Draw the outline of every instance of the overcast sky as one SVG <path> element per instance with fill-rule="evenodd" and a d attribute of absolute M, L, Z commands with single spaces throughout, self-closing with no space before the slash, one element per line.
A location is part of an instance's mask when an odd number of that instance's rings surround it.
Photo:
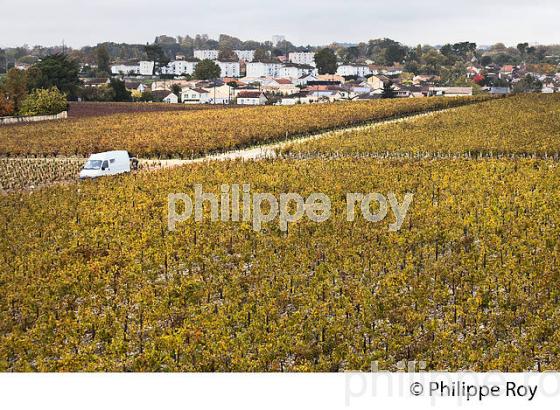
<path fill-rule="evenodd" d="M 38 44 L 47 46 L 65 43 L 75 48 L 107 41 L 137 43 L 152 42 L 156 35 L 165 34 L 174 36 L 201 33 L 216 37 L 222 32 L 245 40 L 252 39 L 260 41 L 270 40 L 273 34 L 282 34 L 296 45 L 322 45 L 334 42 L 360 42 L 373 38 L 388 37 L 409 45 L 424 44 L 439 44 L 462 41 L 476 41 L 479 45 L 500 42 L 513 45 L 523 41 L 544 44 L 560 44 L 560 6 L 557 0 L 471 0 L 467 1 L 443 0 L 398 1 L 358 0 L 209 0 L 203 1 L 175 0 L 0 0 L 0 47 Z"/>

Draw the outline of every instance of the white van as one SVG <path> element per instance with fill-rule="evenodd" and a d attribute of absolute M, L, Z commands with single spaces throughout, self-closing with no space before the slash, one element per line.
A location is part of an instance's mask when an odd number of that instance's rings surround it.
<path fill-rule="evenodd" d="M 131 168 L 131 158 L 127 151 L 109 151 L 107 152 L 97 153 L 90 156 L 80 173 L 80 179 L 89 178 L 94 178 L 109 175 L 113 175 L 130 172 Z"/>

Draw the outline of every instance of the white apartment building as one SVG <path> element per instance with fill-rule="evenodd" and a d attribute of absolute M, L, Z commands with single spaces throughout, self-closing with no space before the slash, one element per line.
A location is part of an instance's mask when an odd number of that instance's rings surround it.
<path fill-rule="evenodd" d="M 138 65 L 132 65 L 121 64 L 117 65 L 112 65 L 111 67 L 111 71 L 113 75 L 123 74 L 127 75 L 128 74 L 140 74 L 140 66 Z"/>
<path fill-rule="evenodd" d="M 173 61 L 169 63 L 166 67 L 162 67 L 161 74 L 174 75 L 178 76 L 183 75 L 193 75 L 198 61 L 177 60 L 179 61 Z"/>
<path fill-rule="evenodd" d="M 336 75 L 337 74 L 344 77 L 347 76 L 351 76 L 364 77 L 373 73 L 371 71 L 368 65 L 349 64 L 339 65 Z"/>
<path fill-rule="evenodd" d="M 155 64 L 154 61 L 140 61 L 139 64 L 139 72 L 141 75 L 148 76 L 153 75 L 153 72 Z"/>
<path fill-rule="evenodd" d="M 216 61 L 216 64 L 220 67 L 221 71 L 221 77 L 239 77 L 240 75 L 240 63 L 238 62 L 232 62 Z"/>
<path fill-rule="evenodd" d="M 194 50 L 194 57 L 201 60 L 207 59 L 210 60 L 217 60 L 219 55 L 219 50 Z"/>
<path fill-rule="evenodd" d="M 315 67 L 309 65 L 291 64 L 285 64 L 279 69 L 278 74 L 279 77 L 299 78 L 305 76 L 312 74 L 316 74 L 317 71 Z"/>
<path fill-rule="evenodd" d="M 289 58 L 288 58 L 291 63 L 298 64 L 315 66 L 315 59 L 314 61 L 315 53 L 313 52 L 291 52 L 293 53 L 289 53 Z"/>
<path fill-rule="evenodd" d="M 234 52 L 237 56 L 239 60 L 242 60 L 248 62 L 252 62 L 254 58 L 255 50 L 234 50 Z"/>
<path fill-rule="evenodd" d="M 277 63 L 250 62 L 252 63 L 247 63 L 246 68 L 246 77 L 279 77 L 279 71 L 283 64 Z"/>

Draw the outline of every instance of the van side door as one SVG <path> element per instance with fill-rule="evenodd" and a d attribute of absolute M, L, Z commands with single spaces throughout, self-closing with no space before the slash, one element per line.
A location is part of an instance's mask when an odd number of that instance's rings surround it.
<path fill-rule="evenodd" d="M 101 171 L 104 173 L 108 174 L 110 172 L 109 165 L 109 161 L 107 160 L 105 160 L 102 162 Z"/>

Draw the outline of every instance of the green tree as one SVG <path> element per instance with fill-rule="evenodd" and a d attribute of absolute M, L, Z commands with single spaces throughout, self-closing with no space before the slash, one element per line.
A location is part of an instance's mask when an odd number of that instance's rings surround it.
<path fill-rule="evenodd" d="M 139 101 L 144 102 L 149 102 L 153 101 L 154 97 L 152 92 L 151 90 L 147 90 L 143 92 L 139 98 Z"/>
<path fill-rule="evenodd" d="M 391 98 L 395 98 L 395 92 L 393 88 L 393 84 L 392 81 L 387 81 L 389 82 L 385 82 L 383 86 L 382 98 L 386 99 Z"/>
<path fill-rule="evenodd" d="M 175 83 L 171 85 L 171 92 L 176 95 L 179 99 L 180 102 L 181 100 L 182 88 L 179 84 Z"/>
<path fill-rule="evenodd" d="M 44 58 L 28 70 L 29 87 L 31 90 L 39 88 L 46 89 L 50 88 L 54 86 L 67 95 L 71 101 L 76 98 L 81 83 L 78 76 L 80 70 L 79 65 L 76 61 L 69 59 L 65 54 L 54 54 Z"/>
<path fill-rule="evenodd" d="M 270 59 L 269 55 L 267 50 L 263 48 L 257 48 L 255 51 L 253 61 L 258 62 L 264 62 Z"/>
<path fill-rule="evenodd" d="M 109 74 L 111 73 L 110 64 L 110 57 L 108 51 L 106 47 L 102 45 L 102 46 L 97 47 L 96 54 L 96 58 L 99 72 Z"/>
<path fill-rule="evenodd" d="M 146 54 L 149 61 L 154 61 L 153 75 L 155 75 L 157 68 L 164 66 L 168 64 L 170 60 L 166 55 L 163 49 L 160 44 L 155 44 L 149 45 L 147 44 L 144 49 Z"/>
<path fill-rule="evenodd" d="M 234 51 L 230 48 L 222 48 L 219 53 L 218 58 L 218 60 L 223 61 L 228 61 L 237 60 L 237 56 Z"/>
<path fill-rule="evenodd" d="M 49 89 L 36 89 L 29 94 L 22 103 L 20 111 L 20 115 L 51 115 L 59 113 L 66 110 L 68 105 L 66 95 L 58 90 L 55 86 Z"/>
<path fill-rule="evenodd" d="M 514 85 L 513 90 L 514 93 L 533 93 L 541 91 L 543 85 L 541 81 L 537 79 L 530 75 L 526 75 L 526 76 Z"/>
<path fill-rule="evenodd" d="M 332 74 L 336 73 L 337 69 L 337 59 L 335 54 L 333 50 L 329 48 L 324 48 L 320 50 L 315 54 L 315 62 L 319 72 L 319 74 Z"/>
<path fill-rule="evenodd" d="M 194 73 L 194 78 L 201 80 L 210 80 L 215 79 L 220 77 L 221 73 L 221 69 L 217 64 L 210 60 L 205 59 L 199 62 L 196 66 Z"/>
<path fill-rule="evenodd" d="M 127 102 L 132 101 L 131 92 L 127 90 L 124 81 L 116 78 L 110 79 L 110 86 L 112 93 L 113 101 L 120 102 Z"/>
<path fill-rule="evenodd" d="M 385 50 L 385 63 L 388 64 L 398 63 L 402 62 L 406 54 L 406 49 L 397 43 L 398 44 L 392 44 L 388 46 Z"/>

